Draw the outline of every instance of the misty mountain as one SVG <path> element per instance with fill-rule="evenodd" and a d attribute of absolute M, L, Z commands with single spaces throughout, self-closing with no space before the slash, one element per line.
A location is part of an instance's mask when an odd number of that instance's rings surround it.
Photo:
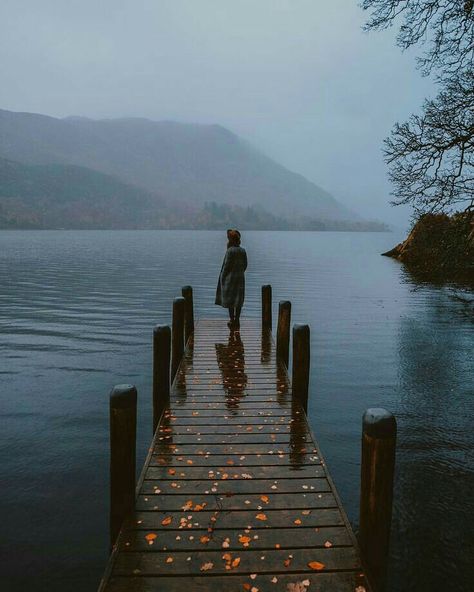
<path fill-rule="evenodd" d="M 243 207 L 250 206 L 260 208 L 286 219 L 353 220 L 354 214 L 341 205 L 328 193 L 302 176 L 290 171 L 258 151 L 245 141 L 230 131 L 218 125 L 202 125 L 140 119 L 91 120 L 80 116 L 61 119 L 30 113 L 18 113 L 0 110 L 0 157 L 28 164 L 45 165 L 58 164 L 84 167 L 112 176 L 126 184 L 135 186 L 154 195 L 159 195 L 170 204 L 178 200 L 199 208 L 210 202 Z"/>

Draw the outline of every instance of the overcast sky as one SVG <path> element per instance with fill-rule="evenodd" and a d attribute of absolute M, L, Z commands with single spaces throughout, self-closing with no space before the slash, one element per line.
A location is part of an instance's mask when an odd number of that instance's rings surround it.
<path fill-rule="evenodd" d="M 340 201 L 364 215 L 403 225 L 408 213 L 388 206 L 390 189 L 381 152 L 382 141 L 396 120 L 402 120 L 418 109 L 424 97 L 434 92 L 430 81 L 420 76 L 412 54 L 402 54 L 394 43 L 394 31 L 366 34 L 361 29 L 365 17 L 356 0 L 0 0 L 0 108 L 41 113 L 55 116 L 80 115 L 96 118 L 130 116 L 221 124 L 246 138 L 273 158 L 332 192 Z"/>

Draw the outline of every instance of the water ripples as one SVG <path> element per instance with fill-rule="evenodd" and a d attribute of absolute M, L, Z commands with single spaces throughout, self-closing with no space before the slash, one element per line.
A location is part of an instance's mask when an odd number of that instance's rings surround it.
<path fill-rule="evenodd" d="M 170 322 L 173 297 L 181 294 L 181 285 L 193 285 L 197 317 L 223 317 L 223 311 L 213 305 L 216 282 L 225 248 L 225 233 L 203 231 L 77 232 L 0 232 L 0 353 L 3 487 L 0 491 L 8 558 L 1 571 L 9 590 L 60 591 L 66 581 L 76 581 L 74 591 L 94 590 L 105 563 L 107 550 L 108 428 L 108 393 L 113 383 L 135 382 L 139 393 L 138 465 L 142 464 L 151 435 L 151 335 L 154 324 Z M 389 592 L 420 592 L 436 590 L 470 591 L 474 577 L 471 555 L 474 527 L 465 517 L 474 515 L 473 397 L 472 360 L 474 333 L 472 306 L 454 298 L 443 288 L 417 284 L 396 262 L 379 256 L 398 240 L 389 234 L 247 232 L 243 236 L 249 256 L 245 316 L 259 317 L 261 284 L 273 285 L 274 319 L 278 300 L 292 300 L 294 321 L 311 324 L 312 361 L 310 418 L 352 523 L 357 524 L 361 414 L 369 406 L 385 406 L 397 415 L 399 430 L 392 552 Z M 21 533 L 28 529 L 28 541 Z"/>

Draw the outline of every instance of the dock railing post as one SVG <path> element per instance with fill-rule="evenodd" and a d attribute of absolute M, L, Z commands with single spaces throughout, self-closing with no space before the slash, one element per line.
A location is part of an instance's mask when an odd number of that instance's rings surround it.
<path fill-rule="evenodd" d="M 182 287 L 182 295 L 185 300 L 184 327 L 184 342 L 186 346 L 189 338 L 194 331 L 194 322 L 193 299 L 193 290 L 190 285 Z"/>
<path fill-rule="evenodd" d="M 290 325 L 291 323 L 291 302 L 287 301 L 280 301 L 279 304 L 278 323 L 277 328 L 277 347 L 276 345 L 277 360 L 283 362 L 287 369 L 288 368 L 289 358 Z"/>
<path fill-rule="evenodd" d="M 126 516 L 133 510 L 135 502 L 136 456 L 136 427 L 137 405 L 137 391 L 134 386 L 121 384 L 114 386 L 110 394 L 110 548 L 114 546 L 122 524 Z"/>
<path fill-rule="evenodd" d="M 363 561 L 367 569 L 369 579 L 375 592 L 383 592 L 385 588 L 386 573 L 387 569 L 392 511 L 393 489 L 397 425 L 395 417 L 385 409 L 379 408 L 370 408 L 363 414 L 362 440 L 361 477 L 359 542 Z"/>
<path fill-rule="evenodd" d="M 172 325 L 172 345 L 171 368 L 171 383 L 173 383 L 175 376 L 183 355 L 184 349 L 184 322 L 185 300 L 183 297 L 176 297 L 173 302 Z"/>
<path fill-rule="evenodd" d="M 272 330 L 272 289 L 271 285 L 265 285 L 261 287 L 262 305 L 262 331 Z"/>
<path fill-rule="evenodd" d="M 163 410 L 166 406 L 169 400 L 170 386 L 170 361 L 171 339 L 171 331 L 169 325 L 157 325 L 153 331 L 153 434 L 155 433 Z"/>
<path fill-rule="evenodd" d="M 292 388 L 293 398 L 300 402 L 305 412 L 307 412 L 308 404 L 309 381 L 310 361 L 310 329 L 308 325 L 294 325 L 293 330 L 293 349 L 292 372 Z"/>

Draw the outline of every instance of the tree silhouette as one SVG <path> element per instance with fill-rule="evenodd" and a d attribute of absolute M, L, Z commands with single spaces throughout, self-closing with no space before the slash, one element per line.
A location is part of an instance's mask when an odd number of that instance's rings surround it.
<path fill-rule="evenodd" d="M 425 101 L 420 115 L 412 115 L 407 122 L 395 125 L 390 135 L 385 141 L 385 157 L 390 169 L 389 175 L 394 187 L 394 204 L 411 204 L 418 214 L 429 212 L 449 212 L 456 208 L 474 210 L 474 0 L 364 0 L 361 4 L 363 9 L 371 12 L 369 19 L 364 27 L 366 31 L 386 29 L 401 21 L 396 43 L 404 50 L 418 44 L 425 46 L 425 51 L 417 60 L 423 75 L 433 74 L 440 91 L 434 99 Z"/>

